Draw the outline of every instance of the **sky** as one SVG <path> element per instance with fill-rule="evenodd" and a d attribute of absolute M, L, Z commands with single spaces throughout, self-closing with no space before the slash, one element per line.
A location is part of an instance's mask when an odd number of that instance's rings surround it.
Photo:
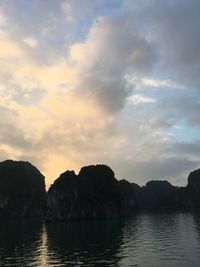
<path fill-rule="evenodd" d="M 186 185 L 188 173 L 200 167 L 200 5 L 200 0 L 66 0 L 0 0 L 0 160 L 11 159 L 29 161 L 45 174 L 47 187 L 65 170 L 74 170 L 78 173 L 82 166 L 93 164 L 108 164 L 114 171 L 117 179 L 123 179 L 143 185 L 148 181 L 154 179 L 166 179 L 175 185 Z"/>

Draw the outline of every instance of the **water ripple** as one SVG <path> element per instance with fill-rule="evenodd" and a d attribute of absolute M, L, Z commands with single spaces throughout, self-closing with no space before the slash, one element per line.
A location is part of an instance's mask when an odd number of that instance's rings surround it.
<path fill-rule="evenodd" d="M 127 267 L 132 266 L 151 267 L 172 267 L 170 266 L 183 267 L 190 266 L 197 267 L 200 256 L 200 216 L 196 214 L 144 215 L 136 216 L 128 220 L 89 221 L 85 222 L 52 223 L 45 225 L 41 222 L 22 221 L 4 222 L 0 222 L 0 266 L 6 266 L 48 267 L 77 266 L 108 266 Z"/>

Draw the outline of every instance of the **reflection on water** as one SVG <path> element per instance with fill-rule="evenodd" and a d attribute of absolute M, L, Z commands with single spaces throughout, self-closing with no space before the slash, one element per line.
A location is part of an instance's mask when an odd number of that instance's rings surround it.
<path fill-rule="evenodd" d="M 42 232 L 42 222 L 34 221 L 10 221 L 8 222 L 1 222 L 0 225 L 0 266 L 37 266 L 38 259 L 43 251 L 39 250 L 41 244 L 43 235 Z"/>
<path fill-rule="evenodd" d="M 44 267 L 67 266 L 118 266 L 122 267 L 137 266 L 150 266 L 155 267 L 160 266 L 164 267 L 173 266 L 191 266 L 195 267 L 199 266 L 200 250 L 200 216 L 196 214 L 173 214 L 169 215 L 140 215 L 124 221 L 120 220 L 67 222 L 51 223 L 46 225 L 39 221 L 12 221 L 0 223 L 0 266 L 40 266 Z"/>
<path fill-rule="evenodd" d="M 47 224 L 48 244 L 48 249 L 51 255 L 51 260 L 53 260 L 55 256 L 59 257 L 60 262 L 64 267 L 67 262 L 71 266 L 77 265 L 92 266 L 102 266 L 116 266 L 118 259 L 117 255 L 119 251 L 121 242 L 122 234 L 122 223 L 117 220 L 107 220 L 103 221 L 91 221 L 81 222 L 61 223 Z"/>

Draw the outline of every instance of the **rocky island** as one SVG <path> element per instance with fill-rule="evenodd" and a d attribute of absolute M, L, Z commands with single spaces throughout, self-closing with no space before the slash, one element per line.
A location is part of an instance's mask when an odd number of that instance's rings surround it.
<path fill-rule="evenodd" d="M 94 219 L 99 218 L 115 218 L 123 215 L 127 215 L 130 211 L 136 207 L 134 195 L 131 184 L 127 182 L 118 182 L 114 175 L 114 173 L 108 166 L 102 165 L 97 165 L 95 166 L 91 166 L 83 167 L 77 176 L 73 171 L 67 171 L 64 173 L 56 180 L 47 193 L 47 212 L 46 216 L 47 220 L 60 220 L 92 218 Z"/>
<path fill-rule="evenodd" d="M 40 172 L 38 169 L 28 162 L 7 160 L 0 163 L 0 218 L 27 217 L 43 217 L 45 210 L 46 196 L 44 176 Z"/>
<path fill-rule="evenodd" d="M 144 186 L 140 186 L 134 183 L 131 183 L 124 179 L 120 181 L 116 179 L 115 175 L 111 168 L 105 165 L 92 165 L 81 168 L 80 172 L 76 175 L 74 171 L 67 171 L 61 174 L 59 178 L 55 180 L 46 193 L 45 188 L 45 180 L 40 171 L 29 162 L 7 160 L 0 163 L 0 218 L 10 218 L 17 217 L 21 218 L 28 217 L 42 217 L 47 221 L 68 220 L 91 219 L 117 218 L 129 216 L 141 212 L 155 212 L 200 211 L 200 169 L 190 173 L 187 186 L 183 187 L 177 187 L 172 185 L 167 181 L 150 181 Z"/>
<path fill-rule="evenodd" d="M 83 167 L 77 176 L 73 171 L 67 171 L 64 173 L 56 180 L 47 193 L 47 200 L 46 219 L 49 221 L 60 220 L 83 219 L 117 218 L 131 215 L 140 212 L 165 212 L 188 211 L 200 211 L 200 169 L 190 173 L 188 180 L 188 185 L 185 187 L 177 187 L 172 185 L 167 181 L 149 181 L 145 186 L 141 187 L 134 183 L 131 183 L 125 180 L 118 181 L 115 177 L 114 173 L 107 165 L 98 165 L 92 166 Z"/>

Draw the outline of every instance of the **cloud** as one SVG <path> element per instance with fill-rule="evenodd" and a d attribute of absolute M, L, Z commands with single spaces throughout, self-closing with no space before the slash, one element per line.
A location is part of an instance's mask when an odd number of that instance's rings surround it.
<path fill-rule="evenodd" d="M 36 48 L 38 45 L 38 44 L 37 40 L 31 37 L 25 37 L 27 38 L 23 39 L 24 44 L 25 43 L 32 48 Z"/>
<path fill-rule="evenodd" d="M 136 105 L 142 103 L 155 103 L 156 101 L 156 99 L 145 96 L 139 94 L 135 94 L 131 96 L 128 98 L 128 100 L 129 102 L 134 104 Z"/>
<path fill-rule="evenodd" d="M 31 149 L 34 142 L 31 138 L 26 137 L 25 131 L 21 128 L 20 128 L 16 122 L 20 119 L 19 115 L 13 108 L 13 110 L 9 108 L 0 106 L 1 117 L 0 120 L 1 125 L 0 134 L 1 159 L 5 159 L 5 155 L 8 158 L 13 158 L 17 159 L 24 150 L 29 150 Z"/>
<path fill-rule="evenodd" d="M 99 18 L 92 26 L 89 32 L 86 40 L 82 43 L 75 44 L 70 47 L 69 58 L 77 77 L 79 77 L 79 81 L 74 89 L 79 95 L 86 95 L 97 101 L 99 105 L 109 112 L 115 112 L 121 110 L 125 105 L 127 97 L 131 94 L 132 90 L 128 85 L 124 76 L 128 73 L 139 75 L 150 71 L 153 63 L 154 63 L 154 51 L 153 46 L 146 41 L 139 33 L 132 23 L 132 21 L 124 17 L 119 18 L 110 20 L 103 18 Z"/>
<path fill-rule="evenodd" d="M 159 70 L 160 72 L 164 73 L 167 78 L 169 77 L 179 83 L 199 90 L 200 79 L 199 78 L 198 71 L 200 67 L 200 40 L 199 33 L 200 21 L 198 11 L 200 7 L 200 2 L 197 0 L 192 0 L 176 1 L 170 0 L 163 2 L 157 0 L 143 1 L 142 6 L 138 0 L 133 5 L 133 2 L 129 0 L 123 2 L 132 15 L 135 14 L 135 19 L 141 27 L 145 35 L 156 44 L 160 55 Z"/>
<path fill-rule="evenodd" d="M 117 178 L 125 178 L 143 184 L 149 179 L 159 179 L 170 178 L 172 182 L 179 184 L 185 182 L 186 172 L 198 167 L 199 157 L 198 153 L 199 141 L 191 137 L 191 142 L 180 141 L 174 133 L 175 125 L 183 125 L 179 122 L 184 122 L 186 131 L 199 126 L 199 90 L 197 86 L 199 79 L 197 71 L 199 67 L 198 43 L 197 29 L 199 24 L 199 18 L 196 11 L 193 18 L 191 13 L 199 8 L 197 1 L 185 1 L 141 1 L 96 1 L 88 0 L 81 6 L 82 0 L 70 1 L 28 1 L 21 1 L 2 4 L 0 15 L 0 101 L 1 123 L 0 136 L 1 159 L 10 158 L 29 160 L 43 171 L 47 178 L 48 185 L 63 171 L 67 169 L 79 170 L 82 165 L 104 163 L 109 165 L 115 170 Z M 183 13 L 188 19 L 186 23 Z"/>
<path fill-rule="evenodd" d="M 11 41 L 8 41 L 0 40 L 0 58 L 3 59 L 15 58 L 19 58 L 21 57 L 23 53 L 21 48 L 15 43 Z"/>
<path fill-rule="evenodd" d="M 175 82 L 168 80 L 161 80 L 149 78 L 142 78 L 141 82 L 142 84 L 142 85 L 155 88 L 173 88 L 184 89 L 186 88 L 182 85 L 178 84 Z"/>
<path fill-rule="evenodd" d="M 187 90 L 180 95 L 179 93 L 176 97 L 176 95 L 173 97 L 170 96 L 162 98 L 158 106 L 159 109 L 165 109 L 166 115 L 166 116 L 179 120 L 179 119 L 183 120 L 187 124 L 191 126 L 200 126 L 200 122 L 198 114 L 199 108 L 200 110 L 199 94 L 189 94 L 187 88 Z"/>

